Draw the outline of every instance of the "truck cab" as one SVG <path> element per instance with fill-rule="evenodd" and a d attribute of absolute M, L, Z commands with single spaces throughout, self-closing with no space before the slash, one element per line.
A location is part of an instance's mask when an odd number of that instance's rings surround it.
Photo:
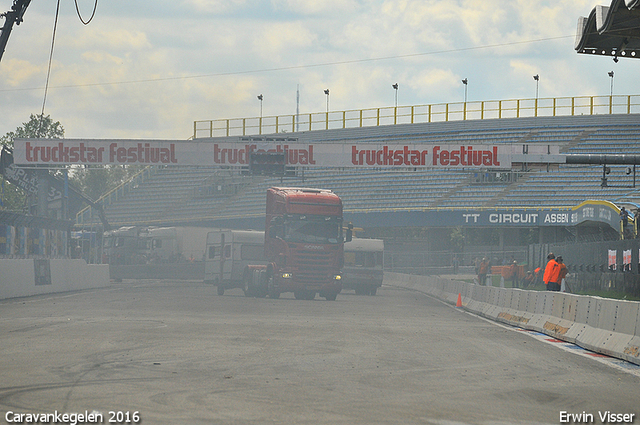
<path fill-rule="evenodd" d="M 342 229 L 342 201 L 337 195 L 329 190 L 305 188 L 286 188 L 274 187 L 267 190 L 267 196 L 264 253 L 269 262 L 266 271 L 267 294 L 274 299 L 284 292 L 293 292 L 297 299 L 313 299 L 317 293 L 329 300 L 335 300 L 342 287 L 341 281 L 342 277 L 344 235 Z"/>
<path fill-rule="evenodd" d="M 146 247 L 146 239 L 148 235 L 148 228 L 137 226 L 127 226 L 105 232 L 102 238 L 103 242 L 102 264 L 122 265 L 139 264 L 143 262 L 142 258 Z"/>

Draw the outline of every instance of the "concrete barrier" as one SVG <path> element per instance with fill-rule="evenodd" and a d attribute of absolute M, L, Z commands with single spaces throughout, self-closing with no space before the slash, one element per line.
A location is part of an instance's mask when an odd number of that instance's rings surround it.
<path fill-rule="evenodd" d="M 399 286 L 423 292 L 455 305 L 458 294 L 461 294 L 463 308 L 487 318 L 515 326 L 544 333 L 555 338 L 573 343 L 592 351 L 623 359 L 640 365 L 640 302 L 608 299 L 557 292 L 528 291 L 515 288 L 502 288 L 481 286 L 432 276 L 419 276 L 385 272 L 385 279 Z"/>
<path fill-rule="evenodd" d="M 5 299 L 79 290 L 103 287 L 109 285 L 109 270 L 108 265 L 90 265 L 81 259 L 0 259 L 0 299 Z"/>

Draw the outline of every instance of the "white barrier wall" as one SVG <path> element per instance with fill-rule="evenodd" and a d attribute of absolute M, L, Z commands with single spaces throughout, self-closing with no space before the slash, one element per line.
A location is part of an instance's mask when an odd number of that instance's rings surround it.
<path fill-rule="evenodd" d="M 103 287 L 109 285 L 109 265 L 87 264 L 83 259 L 53 259 L 47 260 L 25 259 L 0 259 L 0 299 L 4 299 L 78 290 Z"/>
<path fill-rule="evenodd" d="M 463 308 L 485 317 L 508 324 L 544 333 L 558 339 L 574 343 L 589 350 L 640 364 L 640 302 L 608 299 L 557 292 L 528 291 L 515 288 L 502 288 L 481 286 L 432 276 L 419 276 L 385 272 L 385 280 L 399 286 L 424 292 L 450 303 L 455 304 L 460 293 Z"/>

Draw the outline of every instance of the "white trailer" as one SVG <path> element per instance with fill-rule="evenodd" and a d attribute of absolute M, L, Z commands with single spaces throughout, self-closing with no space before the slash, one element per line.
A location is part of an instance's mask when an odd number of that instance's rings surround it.
<path fill-rule="evenodd" d="M 353 240 L 344 244 L 344 261 L 342 283 L 344 289 L 354 289 L 356 294 L 361 295 L 375 295 L 378 288 L 382 286 L 384 271 L 384 241 L 377 239 L 367 239 L 353 238 Z"/>
<path fill-rule="evenodd" d="M 207 232 L 218 229 L 194 227 L 160 227 L 156 228 L 149 228 L 146 253 L 149 263 L 198 262 L 204 261 L 205 257 L 206 243 Z"/>
<path fill-rule="evenodd" d="M 238 230 L 220 229 L 208 233 L 206 243 L 205 268 L 205 283 L 216 284 L 218 294 L 223 296 L 225 289 L 242 288 L 246 296 L 250 296 L 249 289 L 243 285 L 243 274 L 247 265 L 266 265 L 268 262 L 264 254 L 264 232 L 249 230 Z"/>

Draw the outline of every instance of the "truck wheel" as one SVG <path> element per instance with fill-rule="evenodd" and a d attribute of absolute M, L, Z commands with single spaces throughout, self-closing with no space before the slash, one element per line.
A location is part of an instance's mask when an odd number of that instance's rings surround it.
<path fill-rule="evenodd" d="M 271 289 L 271 290 L 268 291 L 268 294 L 269 298 L 276 299 L 278 299 L 280 296 L 280 292 Z"/>
<path fill-rule="evenodd" d="M 326 300 L 329 301 L 335 301 L 337 297 L 337 293 L 333 292 L 334 293 L 329 293 L 325 295 Z"/>
<path fill-rule="evenodd" d="M 365 286 L 358 285 L 355 289 L 355 294 L 358 295 L 365 295 L 369 293 L 368 288 L 364 287 Z"/>
<path fill-rule="evenodd" d="M 373 286 L 374 287 L 370 287 L 369 291 L 369 295 L 374 296 L 376 295 L 377 291 L 377 287 Z"/>
<path fill-rule="evenodd" d="M 267 291 L 269 298 L 276 299 L 280 298 L 280 292 L 276 289 L 273 286 L 273 277 L 272 275 L 268 275 L 266 279 L 267 279 Z"/>
<path fill-rule="evenodd" d="M 223 287 L 225 286 L 219 285 L 217 287 L 217 294 L 221 296 L 224 295 L 225 288 Z"/>
<path fill-rule="evenodd" d="M 308 300 L 314 300 L 316 295 L 316 292 L 314 291 L 308 291 L 305 299 Z"/>

